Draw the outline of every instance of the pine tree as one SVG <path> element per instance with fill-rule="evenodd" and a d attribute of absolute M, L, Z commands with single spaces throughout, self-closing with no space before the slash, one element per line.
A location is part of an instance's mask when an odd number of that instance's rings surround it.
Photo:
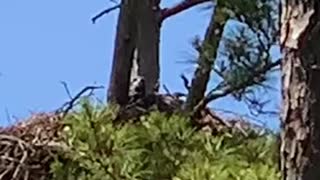
<path fill-rule="evenodd" d="M 320 88 L 319 84 L 320 80 L 319 68 L 320 62 L 320 49 L 318 44 L 320 40 L 320 13 L 320 2 L 316 0 L 309 0 L 305 1 L 299 0 L 286 0 L 282 6 L 282 17 L 281 40 L 281 45 L 284 56 L 282 69 L 283 77 L 283 109 L 282 113 L 281 160 L 281 167 L 284 180 L 320 180 L 320 118 L 318 110 L 320 106 Z"/>

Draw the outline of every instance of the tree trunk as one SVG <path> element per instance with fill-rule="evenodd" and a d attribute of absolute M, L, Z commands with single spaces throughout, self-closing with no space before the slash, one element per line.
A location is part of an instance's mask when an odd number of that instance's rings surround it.
<path fill-rule="evenodd" d="M 131 80 L 137 76 L 143 77 L 145 81 L 146 94 L 153 93 L 155 87 L 159 79 L 159 48 L 160 28 L 159 24 L 160 12 L 160 0 L 146 0 L 142 1 L 126 0 L 122 0 L 122 2 L 118 21 L 114 55 L 110 83 L 108 93 L 108 101 L 120 105 L 125 105 L 128 101 L 128 93 Z"/>
<path fill-rule="evenodd" d="M 319 44 L 320 40 L 319 22 L 320 18 L 319 12 L 320 8 L 318 0 L 286 0 L 285 4 L 282 4 L 281 26 L 281 46 L 284 57 L 282 64 L 283 80 L 283 107 L 281 119 L 282 123 L 281 144 L 281 168 L 284 180 L 320 180 L 320 112 L 319 112 L 320 104 L 320 48 Z"/>
<path fill-rule="evenodd" d="M 187 112 L 192 112 L 198 104 L 204 97 L 207 86 L 214 61 L 217 53 L 218 45 L 220 41 L 225 23 L 227 21 L 215 21 L 215 13 L 213 13 L 208 27 L 205 34 L 204 40 L 201 47 L 199 51 L 198 66 L 195 71 L 191 84 L 184 109 Z M 212 49 L 210 48 L 205 48 L 209 45 L 217 48 L 212 54 L 204 49 Z"/>
<path fill-rule="evenodd" d="M 122 0 L 118 20 L 116 37 L 112 68 L 109 88 L 108 91 L 108 102 L 109 102 L 121 105 L 125 105 L 128 101 L 128 95 L 130 80 L 130 75 L 131 71 L 132 63 L 136 41 L 136 32 L 137 28 L 136 24 L 136 6 L 139 4 L 134 1 L 130 0 Z"/>
<path fill-rule="evenodd" d="M 159 5 L 161 0 L 144 0 L 139 6 L 137 10 L 138 14 L 137 27 L 137 43 L 136 47 L 138 48 L 138 75 L 144 78 L 145 82 L 145 90 L 146 94 L 154 93 L 155 88 L 159 80 L 159 56 L 160 22 L 159 20 L 160 16 L 160 9 Z"/>

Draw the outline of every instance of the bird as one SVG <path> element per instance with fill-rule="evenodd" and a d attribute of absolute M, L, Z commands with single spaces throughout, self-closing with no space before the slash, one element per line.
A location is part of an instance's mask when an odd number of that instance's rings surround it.
<path fill-rule="evenodd" d="M 132 80 L 130 84 L 129 95 L 129 103 L 131 103 L 135 102 L 140 99 L 144 98 L 146 95 L 145 79 L 141 76 L 137 76 Z"/>

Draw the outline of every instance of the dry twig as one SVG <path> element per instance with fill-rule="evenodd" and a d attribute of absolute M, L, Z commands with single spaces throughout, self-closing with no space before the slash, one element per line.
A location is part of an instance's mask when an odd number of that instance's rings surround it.
<path fill-rule="evenodd" d="M 110 8 L 108 8 L 102 11 L 96 15 L 91 19 L 93 24 L 95 24 L 98 19 L 114 10 L 115 10 L 121 7 L 121 4 L 118 4 Z"/>
<path fill-rule="evenodd" d="M 174 6 L 169 8 L 165 8 L 161 11 L 160 22 L 161 22 L 167 18 L 179 13 L 197 5 L 202 4 L 202 3 L 212 1 L 210 0 L 183 0 L 183 1 Z"/>
<path fill-rule="evenodd" d="M 78 93 L 73 97 L 68 93 L 71 98 L 71 100 L 65 103 L 62 107 L 57 110 L 57 114 L 58 113 L 62 112 L 62 117 L 66 117 L 64 116 L 73 108 L 76 101 L 80 99 L 83 95 L 85 93 L 89 91 L 89 95 L 91 95 L 93 91 L 97 89 L 101 89 L 105 87 L 102 86 L 88 86 L 84 88 Z M 67 92 L 70 92 L 68 91 L 70 90 L 66 89 Z M 66 88 L 67 88 L 66 84 L 65 87 Z"/>

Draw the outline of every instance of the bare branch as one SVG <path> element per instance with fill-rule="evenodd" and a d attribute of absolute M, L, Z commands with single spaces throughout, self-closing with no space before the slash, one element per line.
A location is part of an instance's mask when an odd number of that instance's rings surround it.
<path fill-rule="evenodd" d="M 12 124 L 11 116 L 9 112 L 8 108 L 5 108 L 5 112 L 7 121 L 9 124 Z"/>
<path fill-rule="evenodd" d="M 165 85 L 163 85 L 163 87 L 167 94 L 171 94 L 171 93 L 167 86 Z"/>
<path fill-rule="evenodd" d="M 62 117 L 63 117 L 73 108 L 76 101 L 80 99 L 79 98 L 83 96 L 83 94 L 89 91 L 90 96 L 91 95 L 93 91 L 97 89 L 101 89 L 105 87 L 102 86 L 88 86 L 84 88 L 72 98 L 71 99 L 71 100 L 65 103 L 62 107 L 57 110 L 57 112 L 63 111 L 62 112 Z"/>
<path fill-rule="evenodd" d="M 120 3 L 116 0 L 111 0 L 109 1 L 115 4 L 119 4 Z"/>
<path fill-rule="evenodd" d="M 170 8 L 165 8 L 161 11 L 160 22 L 161 22 L 167 18 L 179 13 L 192 7 L 198 5 L 202 3 L 212 1 L 210 0 L 183 0 L 183 1 L 176 5 Z"/>
<path fill-rule="evenodd" d="M 189 81 L 184 74 L 181 74 L 180 77 L 182 78 L 184 85 L 184 86 L 188 91 L 190 88 Z"/>
<path fill-rule="evenodd" d="M 118 4 L 110 8 L 106 9 L 99 13 L 91 19 L 93 24 L 95 24 L 95 23 L 98 19 L 114 10 L 115 10 L 121 7 L 121 4 Z"/>
<path fill-rule="evenodd" d="M 69 98 L 72 99 L 72 96 L 69 90 L 67 83 L 65 81 L 61 81 L 62 86 L 63 85 L 66 92 Z"/>

